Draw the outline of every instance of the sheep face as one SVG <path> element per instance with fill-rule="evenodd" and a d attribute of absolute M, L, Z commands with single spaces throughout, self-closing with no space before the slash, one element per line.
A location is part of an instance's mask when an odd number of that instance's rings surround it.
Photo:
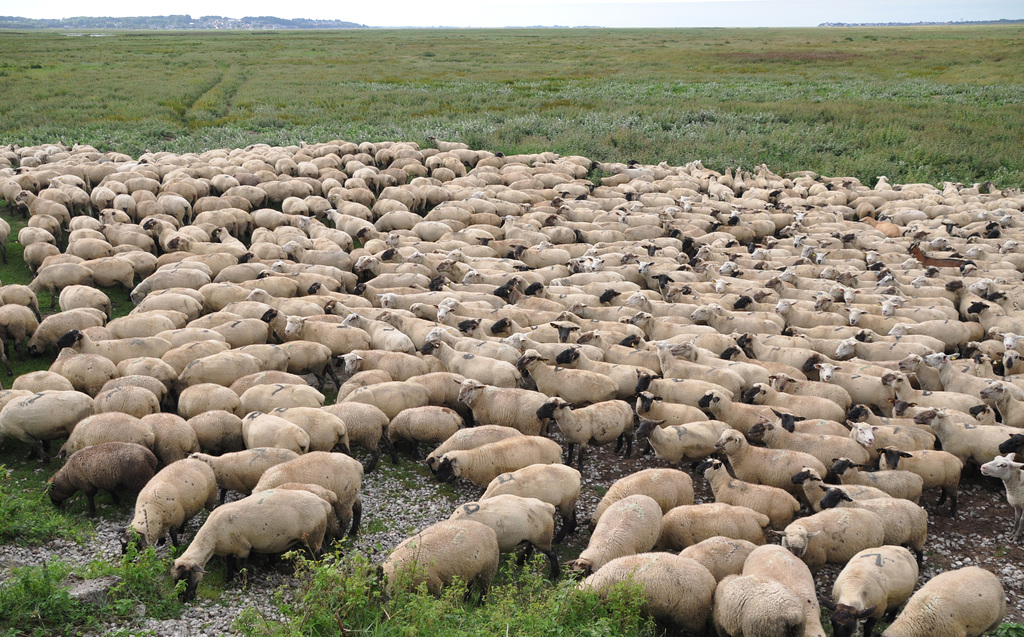
<path fill-rule="evenodd" d="M 301 317 L 289 316 L 287 319 L 284 333 L 286 337 L 290 337 L 301 331 L 304 325 L 304 321 Z"/>
<path fill-rule="evenodd" d="M 999 445 L 998 450 L 1000 454 L 1010 454 L 1019 452 L 1024 449 L 1024 434 L 1012 434 L 1009 439 Z"/>
<path fill-rule="evenodd" d="M 874 432 L 877 431 L 877 427 L 869 425 L 865 423 L 851 423 L 853 428 L 854 436 L 854 440 L 865 447 L 873 447 L 875 440 Z"/>
<path fill-rule="evenodd" d="M 870 617 L 875 611 L 877 607 L 875 604 L 870 607 L 859 611 L 853 607 L 842 604 L 837 604 L 828 598 L 822 597 L 820 601 L 827 608 L 832 611 L 832 615 L 830 619 L 834 637 L 852 637 L 857 631 L 860 620 Z"/>
<path fill-rule="evenodd" d="M 180 581 L 185 580 L 186 584 L 184 589 L 180 595 L 181 601 L 190 601 L 194 599 L 198 584 L 202 579 L 205 574 L 205 572 L 199 564 L 190 564 L 178 559 L 172 567 L 171 572 L 172 581 L 176 584 Z"/>
<path fill-rule="evenodd" d="M 849 358 L 855 354 L 857 341 L 854 337 L 841 341 L 839 346 L 836 349 L 836 359 L 842 359 Z M 852 321 L 852 314 L 851 319 Z"/>
<path fill-rule="evenodd" d="M 1024 469 L 1024 463 L 1014 462 L 1012 458 L 1013 454 L 1005 456 L 998 456 L 993 460 L 981 466 L 981 474 L 1000 479 L 1005 479 L 1012 476 L 1013 472 L 1018 472 Z"/>
<path fill-rule="evenodd" d="M 455 476 L 455 467 L 457 463 L 457 460 L 449 457 L 446 453 L 440 460 L 437 466 L 436 474 L 435 474 L 438 481 L 443 483 L 450 482 Z"/>
<path fill-rule="evenodd" d="M 720 452 L 724 453 L 728 455 L 733 454 L 741 448 L 745 442 L 743 438 L 743 434 L 735 430 L 726 430 L 715 444 L 715 449 Z"/>
<path fill-rule="evenodd" d="M 485 388 L 485 385 L 473 379 L 468 379 L 461 382 L 457 400 L 461 403 L 471 406 L 475 401 L 481 390 Z"/>
<path fill-rule="evenodd" d="M 794 554 L 797 558 L 802 558 L 806 552 L 809 539 L 817 535 L 819 532 L 808 532 L 804 527 L 793 527 L 792 525 L 785 530 L 785 534 L 782 539 L 782 546 Z"/>

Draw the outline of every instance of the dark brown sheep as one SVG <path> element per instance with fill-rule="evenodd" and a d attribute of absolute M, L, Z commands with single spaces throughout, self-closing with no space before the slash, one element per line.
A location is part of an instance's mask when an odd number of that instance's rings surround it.
<path fill-rule="evenodd" d="M 57 507 L 80 490 L 87 495 L 89 517 L 96 516 L 94 497 L 99 490 L 108 491 L 115 503 L 119 503 L 118 491 L 138 492 L 153 476 L 158 463 L 156 456 L 147 448 L 136 443 L 108 442 L 85 448 L 73 454 L 49 481 L 49 497 Z"/>

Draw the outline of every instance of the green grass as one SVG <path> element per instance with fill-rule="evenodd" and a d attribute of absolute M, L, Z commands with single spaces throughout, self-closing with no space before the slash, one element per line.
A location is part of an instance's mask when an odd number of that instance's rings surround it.
<path fill-rule="evenodd" d="M 440 599 L 435 599 L 422 589 L 398 593 L 390 599 L 385 595 L 375 568 L 363 557 L 333 555 L 318 563 L 295 557 L 300 586 L 292 601 L 280 597 L 273 609 L 248 609 L 240 614 L 235 626 L 246 636 L 326 635 L 355 633 L 382 637 L 391 635 L 444 636 L 455 634 L 473 636 L 516 635 L 575 635 L 584 636 L 627 635 L 646 636 L 656 634 L 654 623 L 640 616 L 640 595 L 635 587 L 623 585 L 602 602 L 595 593 L 576 591 L 575 582 L 565 579 L 552 583 L 544 578 L 542 560 L 538 559 L 520 571 L 507 564 L 500 571 L 485 603 L 477 607 L 465 600 L 466 588 L 462 585 L 454 585 L 445 590 Z M 270 610 L 283 614 L 284 622 L 268 619 Z"/>
<path fill-rule="evenodd" d="M 1024 186 L 1024 28 L 1015 25 L 904 28 L 596 30 L 371 30 L 283 33 L 114 32 L 103 38 L 69 37 L 63 32 L 0 32 L 0 141 L 24 145 L 51 141 L 83 142 L 136 155 L 146 150 L 200 151 L 215 147 L 243 147 L 252 143 L 293 144 L 300 141 L 404 139 L 426 144 L 428 135 L 465 141 L 473 147 L 510 153 L 548 150 L 605 160 L 683 163 L 698 158 L 711 168 L 767 163 L 778 172 L 807 169 L 827 174 L 853 175 L 871 184 L 882 173 L 895 182 L 993 181 L 1004 186 Z"/>

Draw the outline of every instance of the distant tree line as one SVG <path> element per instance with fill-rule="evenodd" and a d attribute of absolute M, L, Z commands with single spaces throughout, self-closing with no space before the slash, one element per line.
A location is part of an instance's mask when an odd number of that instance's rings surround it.
<path fill-rule="evenodd" d="M 899 26 L 930 26 L 953 25 L 986 25 L 1019 24 L 1024 23 L 1024 19 L 1001 19 L 997 20 L 962 21 L 940 22 L 890 22 L 868 23 L 848 23 L 832 22 L 822 23 L 817 26 L 821 27 L 876 27 Z"/>
<path fill-rule="evenodd" d="M 119 17 L 91 17 L 85 16 L 57 19 L 35 19 L 12 16 L 0 16 L 0 29 L 114 29 L 137 30 L 202 30 L 225 29 L 254 30 L 269 29 L 341 29 L 366 28 L 365 25 L 340 20 L 286 19 L 269 16 L 245 17 L 239 19 L 216 16 L 193 17 L 186 14 L 181 15 Z"/>

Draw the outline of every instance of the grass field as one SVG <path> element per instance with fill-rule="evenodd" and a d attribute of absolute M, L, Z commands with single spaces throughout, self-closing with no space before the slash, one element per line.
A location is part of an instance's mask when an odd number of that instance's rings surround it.
<path fill-rule="evenodd" d="M 977 27 L 634 30 L 363 30 L 323 32 L 189 33 L 125 32 L 83 38 L 55 32 L 0 32 L 0 142 L 24 145 L 61 139 L 134 154 L 149 150 L 193 151 L 263 142 L 282 144 L 339 138 L 354 140 L 404 139 L 424 143 L 430 134 L 505 153 L 551 150 L 598 159 L 682 163 L 698 158 L 711 168 L 768 163 L 775 171 L 812 170 L 831 175 L 853 175 L 871 183 L 882 173 L 899 182 L 993 181 L 1002 186 L 1024 186 L 1024 26 Z"/>

